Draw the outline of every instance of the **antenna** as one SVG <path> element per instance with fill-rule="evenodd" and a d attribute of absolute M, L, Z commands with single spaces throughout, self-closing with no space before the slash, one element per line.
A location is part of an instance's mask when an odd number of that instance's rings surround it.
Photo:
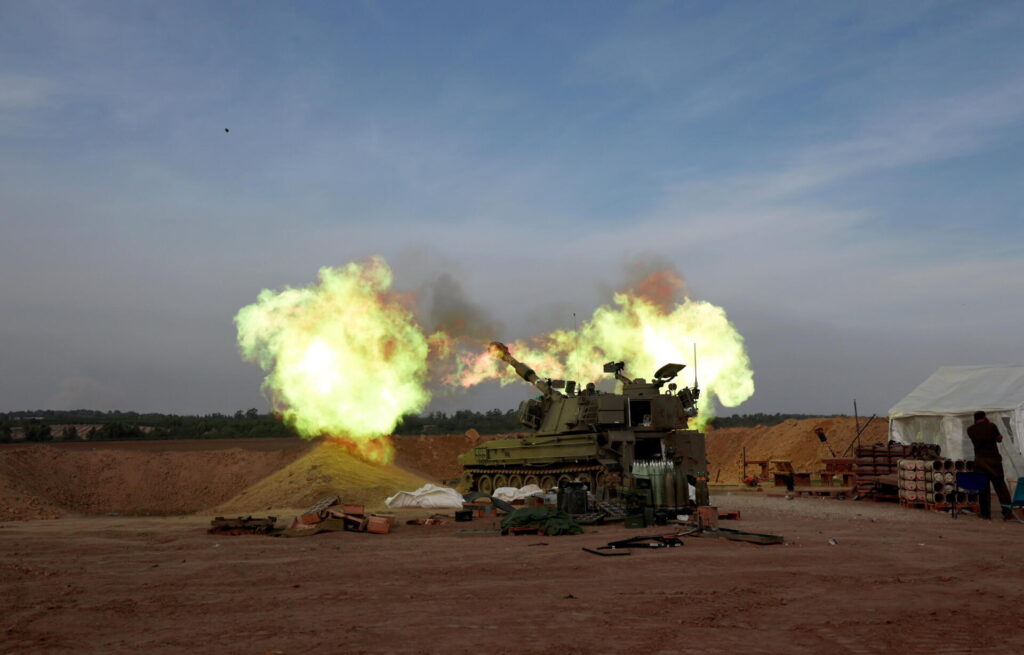
<path fill-rule="evenodd" d="M 693 345 L 694 359 L 693 357 L 694 367 L 694 388 L 699 388 L 697 377 L 697 346 L 695 342 Z"/>
<path fill-rule="evenodd" d="M 576 313 L 572 311 L 573 323 L 573 333 L 578 346 L 578 338 L 577 324 Z M 579 379 L 578 362 L 578 358 L 577 363 L 576 369 L 574 373 L 574 379 L 578 381 Z M 578 348 L 574 348 L 574 350 L 578 350 Z"/>

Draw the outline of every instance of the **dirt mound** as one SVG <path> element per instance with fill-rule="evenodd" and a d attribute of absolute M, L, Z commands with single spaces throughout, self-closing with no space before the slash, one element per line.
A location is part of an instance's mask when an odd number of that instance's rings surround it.
<path fill-rule="evenodd" d="M 369 463 L 354 456 L 344 447 L 328 442 L 318 443 L 309 451 L 283 468 L 211 510 L 226 513 L 241 513 L 262 512 L 270 509 L 307 507 L 320 498 L 330 495 L 340 496 L 344 502 L 361 503 L 373 508 L 381 508 L 386 497 L 402 490 L 415 490 L 430 481 L 396 466 L 382 466 Z"/>
<path fill-rule="evenodd" d="M 408 470 L 413 471 L 435 479 L 439 482 L 450 482 L 462 476 L 462 469 L 456 458 L 483 440 L 474 432 L 469 435 L 417 436 L 402 436 L 393 438 L 396 454 L 396 464 Z"/>
<path fill-rule="evenodd" d="M 36 495 L 5 474 L 0 463 L 0 521 L 19 520 L 33 520 L 58 518 L 65 513 L 61 508 Z"/>
<path fill-rule="evenodd" d="M 394 438 L 397 467 L 376 467 L 355 458 L 334 444 L 315 444 L 296 439 L 140 441 L 98 443 L 78 442 L 0 446 L 0 521 L 56 518 L 71 514 L 176 515 L 200 512 L 262 512 L 268 507 L 304 507 L 323 495 L 338 494 L 348 501 L 377 505 L 396 491 L 416 489 L 427 481 L 445 483 L 462 475 L 456 457 L 487 437 L 472 434 Z"/>
<path fill-rule="evenodd" d="M 239 447 L 218 449 L 182 450 L 181 441 L 173 444 L 147 442 L 148 449 L 122 448 L 117 444 L 90 445 L 74 444 L 7 446 L 0 450 L 0 520 L 19 520 L 56 517 L 72 513 L 90 514 L 159 515 L 189 514 L 223 502 L 259 480 L 285 466 L 309 446 L 289 443 L 276 450 L 253 450 Z"/>
<path fill-rule="evenodd" d="M 384 498 L 400 490 L 412 490 L 427 482 L 448 483 L 462 475 L 456 457 L 489 438 L 470 433 L 466 435 L 395 437 L 396 466 L 379 467 L 358 459 L 334 443 L 311 444 L 297 439 L 215 440 L 160 442 L 89 443 L 85 442 L 0 446 L 0 521 L 53 518 L 69 514 L 179 515 L 200 512 L 244 513 L 263 512 L 270 508 L 301 508 L 325 495 L 340 495 L 344 500 L 381 508 Z M 711 430 L 707 442 L 711 481 L 732 484 L 741 480 L 743 448 L 748 460 L 782 459 L 791 461 L 796 470 L 812 472 L 822 469 L 821 458 L 829 455 L 812 430 L 823 426 L 835 451 L 841 453 L 855 436 L 855 424 L 852 418 L 835 417 L 826 419 L 792 420 L 773 426 Z M 864 444 L 887 441 L 887 421 L 876 419 L 862 436 Z"/>
<path fill-rule="evenodd" d="M 821 419 L 790 420 L 773 426 L 759 426 L 752 428 L 736 428 L 710 429 L 707 434 L 707 451 L 709 462 L 709 475 L 712 482 L 735 483 L 741 481 L 743 451 L 745 447 L 747 460 L 789 460 L 797 472 L 815 472 L 823 469 L 822 459 L 831 456 L 826 446 L 820 442 L 813 429 L 820 426 L 825 430 L 829 444 L 839 457 L 856 436 L 856 423 L 853 417 L 833 417 Z M 860 437 L 863 444 L 884 443 L 888 440 L 888 420 L 875 418 Z M 862 428 L 867 419 L 860 419 Z M 854 453 L 851 447 L 849 457 Z"/>

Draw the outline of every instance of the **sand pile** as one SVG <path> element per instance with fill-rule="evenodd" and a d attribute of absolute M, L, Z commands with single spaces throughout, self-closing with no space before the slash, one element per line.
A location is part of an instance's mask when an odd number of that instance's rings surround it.
<path fill-rule="evenodd" d="M 855 418 L 832 417 L 820 419 L 791 420 L 772 426 L 759 426 L 752 428 L 729 428 L 707 431 L 707 450 L 709 462 L 709 475 L 712 482 L 735 483 L 741 480 L 743 450 L 745 447 L 747 460 L 789 460 L 797 472 L 815 472 L 823 469 L 822 459 L 832 456 L 814 433 L 816 427 L 824 428 L 830 445 L 839 457 L 856 436 Z M 888 439 L 888 424 L 886 419 L 875 418 L 861 437 L 862 444 L 885 443 Z M 862 428 L 868 419 L 862 418 L 861 423 Z M 854 456 L 852 447 L 848 456 Z M 751 467 L 747 473 L 755 472 Z"/>
<path fill-rule="evenodd" d="M 303 508 L 328 495 L 338 495 L 345 502 L 366 504 L 369 508 L 381 509 L 385 498 L 401 490 L 414 490 L 431 481 L 393 465 L 383 466 L 372 464 L 355 457 L 344 447 L 328 442 L 316 443 L 312 449 L 288 465 L 211 510 L 220 513 L 230 514 L 260 512 L 278 508 Z"/>
<path fill-rule="evenodd" d="M 150 450 L 124 449 L 114 445 L 37 445 L 0 448 L 0 520 L 52 518 L 71 513 L 89 514 L 160 515 L 188 514 L 223 502 L 259 480 L 287 465 L 300 451 L 291 444 L 278 450 L 255 450 L 240 448 L 187 451 L 169 449 L 163 444 L 151 444 Z"/>
<path fill-rule="evenodd" d="M 400 436 L 393 439 L 396 452 L 396 464 L 407 470 L 416 472 L 444 483 L 452 482 L 462 476 L 462 469 L 456 458 L 478 444 L 483 440 L 473 431 L 464 435 L 422 436 Z"/>

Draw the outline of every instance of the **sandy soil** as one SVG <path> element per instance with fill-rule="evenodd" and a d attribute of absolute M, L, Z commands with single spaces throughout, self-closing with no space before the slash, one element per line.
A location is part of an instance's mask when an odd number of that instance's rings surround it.
<path fill-rule="evenodd" d="M 79 514 L 101 514 L 160 515 L 192 513 L 224 502 L 308 452 L 311 445 L 298 439 L 120 442 L 7 445 L 0 447 L 0 520 L 50 518 Z"/>
<path fill-rule="evenodd" d="M 744 519 L 729 526 L 785 535 L 786 545 L 766 546 L 688 537 L 683 548 L 634 552 L 630 557 L 602 558 L 580 551 L 636 532 L 605 525 L 572 537 L 459 536 L 458 528 L 488 529 L 494 520 L 421 527 L 401 525 L 390 535 L 333 533 L 295 539 L 207 536 L 205 517 L 155 518 L 96 517 L 0 525 L 0 652 L 180 653 L 185 652 L 256 653 L 352 652 L 357 653 L 885 653 L 1018 653 L 1024 651 L 1024 589 L 1019 566 L 1024 525 L 957 518 L 866 502 L 799 499 L 792 501 L 739 493 L 714 499 L 720 507 L 741 510 Z"/>
<path fill-rule="evenodd" d="M 709 473 L 711 480 L 723 483 L 736 483 L 742 479 L 742 456 L 745 448 L 747 460 L 765 460 L 778 459 L 790 461 L 796 471 L 812 473 L 824 470 L 822 458 L 832 457 L 829 447 L 840 457 L 845 452 L 852 457 L 854 450 L 851 446 L 857 434 L 857 421 L 851 417 L 832 417 L 819 419 L 788 420 L 776 425 L 712 430 L 707 431 L 707 453 L 709 461 Z M 859 440 L 863 445 L 888 442 L 888 421 L 877 417 L 867 425 L 868 419 L 860 418 L 860 426 L 864 429 Z M 828 445 L 823 445 L 814 433 L 815 427 L 822 427 L 827 434 Z M 751 467 L 747 473 L 756 473 L 756 468 Z"/>
<path fill-rule="evenodd" d="M 472 436 L 397 439 L 396 467 L 370 467 L 341 451 L 295 440 L 26 445 L 0 447 L 0 653 L 71 652 L 100 653 L 258 653 L 349 652 L 382 653 L 884 653 L 1024 653 L 1024 593 L 1020 549 L 1024 525 L 962 518 L 870 502 L 769 498 L 764 492 L 719 490 L 713 501 L 722 509 L 741 510 L 743 519 L 727 526 L 785 536 L 785 545 L 765 546 L 689 537 L 683 549 L 636 551 L 629 557 L 601 558 L 580 550 L 639 533 L 609 524 L 572 537 L 458 535 L 457 530 L 496 528 L 495 519 L 437 526 L 398 526 L 391 535 L 332 533 L 294 539 L 212 536 L 204 532 L 213 514 L 272 513 L 284 524 L 316 497 L 332 493 L 379 508 L 388 492 L 454 476 L 454 456 L 471 446 Z M 712 461 L 728 462 L 744 443 L 813 467 L 817 444 L 810 425 L 716 432 L 709 437 Z M 831 437 L 849 427 L 837 419 L 825 425 Z M 156 512 L 197 514 L 173 517 L 144 516 Z M 400 519 L 422 516 L 427 512 L 405 511 Z"/>

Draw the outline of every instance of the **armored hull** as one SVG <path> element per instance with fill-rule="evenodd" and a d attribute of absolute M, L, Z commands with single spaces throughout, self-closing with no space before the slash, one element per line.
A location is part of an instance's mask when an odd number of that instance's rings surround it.
<path fill-rule="evenodd" d="M 599 499 L 614 496 L 618 489 L 637 486 L 637 478 L 651 479 L 649 473 L 638 473 L 638 463 L 660 462 L 658 480 L 649 485 L 663 490 L 661 504 L 676 506 L 707 504 L 707 465 L 704 435 L 687 427 L 688 419 L 696 414 L 695 405 L 699 392 L 696 386 L 679 391 L 669 382 L 684 366 L 673 363 L 660 368 L 651 382 L 626 378 L 622 373 L 623 363 L 609 363 L 604 367 L 622 383 L 622 393 L 603 393 L 591 384 L 577 393 L 575 383 L 540 378 L 528 367 L 513 358 L 502 344 L 491 345 L 492 353 L 512 365 L 521 377 L 542 392 L 540 397 L 522 402 L 517 417 L 533 432 L 522 437 L 488 441 L 459 457 L 469 488 L 487 493 L 504 486 L 519 487 L 533 483 L 546 490 L 568 481 L 583 481 Z"/>

